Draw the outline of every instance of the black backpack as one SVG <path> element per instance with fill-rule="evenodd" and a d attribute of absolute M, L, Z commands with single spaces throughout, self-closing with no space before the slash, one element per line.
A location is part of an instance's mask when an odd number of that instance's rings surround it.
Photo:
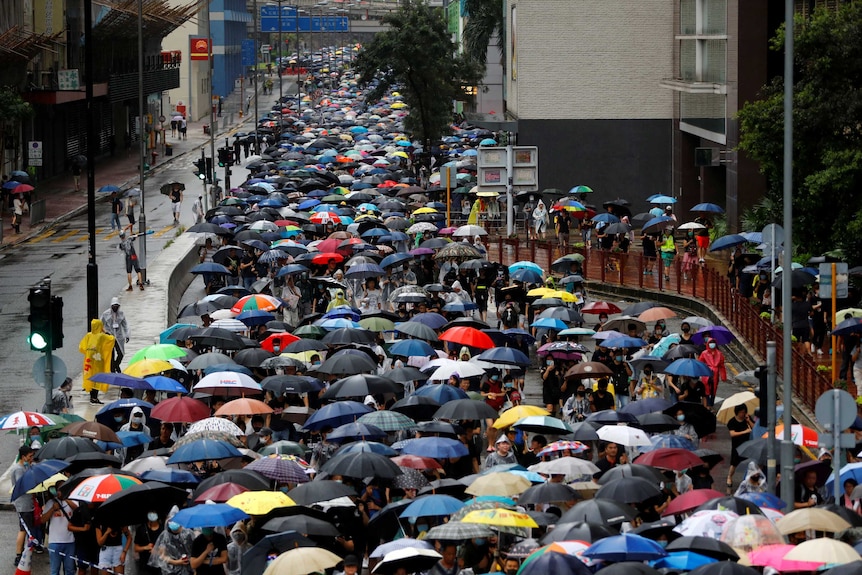
<path fill-rule="evenodd" d="M 502 322 L 506 327 L 516 327 L 518 320 L 518 314 L 513 306 L 506 306 L 503 313 Z"/>

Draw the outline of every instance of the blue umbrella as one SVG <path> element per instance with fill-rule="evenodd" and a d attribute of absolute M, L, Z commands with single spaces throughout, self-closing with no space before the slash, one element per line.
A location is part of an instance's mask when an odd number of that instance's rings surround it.
<path fill-rule="evenodd" d="M 198 461 L 223 459 L 233 457 L 242 457 L 242 453 L 235 447 L 229 443 L 224 441 L 208 439 L 199 439 L 185 444 L 176 449 L 168 460 L 168 464 L 181 463 L 189 463 Z"/>
<path fill-rule="evenodd" d="M 458 387 L 442 384 L 429 384 L 419 388 L 413 395 L 420 397 L 425 397 L 433 400 L 441 405 L 449 401 L 468 398 L 467 394 Z"/>
<path fill-rule="evenodd" d="M 446 318 L 439 314 L 434 312 L 426 312 L 424 313 L 420 313 L 413 316 L 410 321 L 420 323 L 434 330 L 439 329 L 449 321 Z"/>
<path fill-rule="evenodd" d="M 832 335 L 839 336 L 843 336 L 855 333 L 862 333 L 862 318 L 852 318 L 841 321 L 832 331 Z"/>
<path fill-rule="evenodd" d="M 529 366 L 531 363 L 530 359 L 522 352 L 514 348 L 506 347 L 495 347 L 480 353 L 477 359 L 491 363 L 497 363 L 510 365 Z"/>
<path fill-rule="evenodd" d="M 525 330 L 521 328 L 511 328 L 509 329 L 503 330 L 502 334 L 503 333 L 513 338 L 513 339 L 517 336 L 521 336 L 527 344 L 532 344 L 537 340 L 530 333 Z M 415 322 L 415 315 L 413 320 Z"/>
<path fill-rule="evenodd" d="M 13 189 L 19 185 L 20 185 L 20 182 L 13 180 L 9 180 L 3 184 L 2 188 L 8 190 Z"/>
<path fill-rule="evenodd" d="M 691 212 L 697 212 L 720 213 L 724 213 L 724 209 L 716 204 L 712 203 L 699 203 L 690 209 Z"/>
<path fill-rule="evenodd" d="M 443 308 L 443 312 L 457 312 L 462 313 L 474 310 L 479 308 L 475 303 L 462 301 L 460 300 L 445 304 Z M 529 270 L 524 270 L 525 272 L 529 272 Z"/>
<path fill-rule="evenodd" d="M 222 527 L 232 525 L 238 521 L 249 519 L 249 515 L 240 509 L 224 503 L 217 503 L 215 504 L 202 504 L 181 510 L 173 516 L 172 520 L 176 522 L 185 528 L 216 527 Z"/>
<path fill-rule="evenodd" d="M 665 224 L 670 222 L 674 222 L 674 219 L 668 216 L 660 215 L 649 220 L 642 226 L 642 230 L 646 230 L 650 229 L 654 227 L 661 227 Z"/>
<path fill-rule="evenodd" d="M 345 445 L 339 448 L 333 455 L 345 453 L 359 453 L 368 452 L 375 453 L 389 457 L 398 455 L 398 452 L 394 449 L 386 444 L 373 441 L 357 441 Z"/>
<path fill-rule="evenodd" d="M 679 571 L 690 571 L 695 569 L 700 566 L 718 562 L 718 559 L 710 557 L 691 551 L 675 551 L 660 559 L 650 562 L 652 566 L 659 569 L 664 568 Z"/>
<path fill-rule="evenodd" d="M 264 325 L 270 321 L 274 321 L 275 316 L 267 312 L 260 310 L 245 310 L 235 318 L 248 326 L 255 326 Z"/>
<path fill-rule="evenodd" d="M 625 336 L 617 336 L 605 340 L 604 347 L 617 349 L 626 348 L 630 349 L 635 348 L 641 348 L 647 346 L 647 342 L 640 338 Z"/>
<path fill-rule="evenodd" d="M 193 274 L 206 274 L 227 275 L 231 275 L 231 271 L 227 269 L 224 265 L 214 262 L 203 262 L 193 267 L 189 272 Z"/>
<path fill-rule="evenodd" d="M 390 346 L 389 351 L 390 355 L 397 356 L 411 357 L 422 356 L 426 357 L 434 353 L 434 349 L 428 343 L 423 340 L 413 339 L 399 341 Z"/>
<path fill-rule="evenodd" d="M 329 330 L 333 330 L 346 328 L 357 329 L 362 329 L 362 327 L 359 323 L 347 318 L 330 318 L 314 322 L 314 325 Z"/>
<path fill-rule="evenodd" d="M 731 234 L 729 235 L 723 236 L 713 241 L 709 249 L 710 252 L 718 251 L 729 248 L 748 243 L 748 239 L 742 235 L 738 234 Z"/>
<path fill-rule="evenodd" d="M 542 274 L 532 269 L 522 268 L 510 273 L 510 280 L 526 283 L 542 283 Z"/>
<path fill-rule="evenodd" d="M 674 448 L 685 449 L 691 451 L 695 451 L 696 447 L 691 441 L 681 436 L 668 434 L 658 434 L 660 435 L 655 435 L 650 438 L 651 445 L 640 447 L 638 450 L 644 453 L 662 448 Z"/>
<path fill-rule="evenodd" d="M 510 274 L 518 270 L 523 269 L 530 269 L 536 272 L 541 275 L 545 272 L 538 264 L 530 261 L 520 261 L 510 265 L 509 270 Z"/>
<path fill-rule="evenodd" d="M 437 459 L 456 457 L 460 457 L 468 454 L 468 449 L 461 441 L 443 437 L 424 437 L 415 439 L 406 444 L 402 450 L 402 454 L 409 454 L 434 458 Z"/>
<path fill-rule="evenodd" d="M 531 325 L 531 327 L 544 328 L 556 330 L 561 331 L 567 329 L 568 325 L 560 319 L 549 317 L 541 318 L 535 321 Z"/>
<path fill-rule="evenodd" d="M 309 268 L 299 264 L 288 264 L 279 269 L 275 277 L 282 277 L 288 275 L 307 273 L 310 271 Z"/>
<path fill-rule="evenodd" d="M 772 493 L 766 492 L 747 492 L 737 496 L 758 505 L 758 507 L 779 510 L 783 509 L 787 505 L 784 501 Z M 823 488 L 828 493 L 831 488 L 831 478 Z M 846 477 L 842 473 L 842 482 L 848 478 L 855 476 L 851 475 Z M 857 465 L 862 469 L 862 464 L 849 464 L 852 465 Z M 862 480 L 862 473 L 856 474 Z"/>
<path fill-rule="evenodd" d="M 311 415 L 305 423 L 304 429 L 312 431 L 318 431 L 326 427 L 337 427 L 346 423 L 350 423 L 362 415 L 371 412 L 371 408 L 361 403 L 354 401 L 342 401 L 326 405 Z"/>
<path fill-rule="evenodd" d="M 620 413 L 627 413 L 635 416 L 664 411 L 673 405 L 670 401 L 660 398 L 647 398 L 631 402 L 624 407 L 620 409 Z"/>
<path fill-rule="evenodd" d="M 150 387 L 144 379 L 122 373 L 105 372 L 93 375 L 91 379 L 96 382 L 103 383 L 114 386 L 125 387 L 132 389 L 150 389 Z"/>
<path fill-rule="evenodd" d="M 666 374 L 679 376 L 698 377 L 707 377 L 711 376 L 712 372 L 706 364 L 696 359 L 685 358 L 681 358 L 674 361 L 663 370 Z"/>
<path fill-rule="evenodd" d="M 380 266 L 383 268 L 394 266 L 409 260 L 413 260 L 413 256 L 407 253 L 395 253 L 387 256 L 380 262 Z"/>
<path fill-rule="evenodd" d="M 178 340 L 170 336 L 177 330 L 188 327 L 189 328 L 196 328 L 199 326 L 192 324 L 176 323 L 160 333 L 159 340 L 160 344 L 170 343 L 174 343 Z"/>
<path fill-rule="evenodd" d="M 606 212 L 597 215 L 590 219 L 595 222 L 608 223 L 606 224 L 617 223 L 621 220 L 616 216 L 612 214 Z"/>
<path fill-rule="evenodd" d="M 119 192 L 120 190 L 119 186 L 113 185 L 106 185 L 99 188 L 97 192 L 104 193 L 110 193 Z"/>
<path fill-rule="evenodd" d="M 388 433 L 373 425 L 356 422 L 351 422 L 339 426 L 327 435 L 327 440 L 333 442 L 339 442 L 358 439 L 369 440 L 381 440 L 386 439 Z"/>
<path fill-rule="evenodd" d="M 131 447 L 135 446 L 146 445 L 150 443 L 153 439 L 147 433 L 134 431 L 118 431 L 117 435 L 120 439 L 124 447 Z"/>
<path fill-rule="evenodd" d="M 254 377 L 252 371 L 247 367 L 237 364 L 215 364 L 204 368 L 203 372 L 205 376 L 217 372 L 226 372 L 241 373 L 250 377 Z"/>
<path fill-rule="evenodd" d="M 677 202 L 677 199 L 670 196 L 664 195 L 655 195 L 650 197 L 649 202 L 653 204 L 673 204 Z"/>
<path fill-rule="evenodd" d="M 583 552 L 583 556 L 592 559 L 616 562 L 629 561 L 646 561 L 655 560 L 669 555 L 658 543 L 639 535 L 633 534 L 625 534 L 605 538 L 595 542 Z"/>
<path fill-rule="evenodd" d="M 346 318 L 352 321 L 358 322 L 361 318 L 361 313 L 357 310 L 348 306 L 338 306 L 329 311 L 324 314 L 323 318 L 329 319 L 334 318 Z"/>
<path fill-rule="evenodd" d="M 144 413 L 145 417 L 149 419 L 153 405 L 145 401 L 134 398 L 127 398 L 118 400 L 105 405 L 97 412 L 94 419 L 98 422 L 114 429 L 116 425 L 113 419 L 113 411 L 117 410 L 130 411 L 135 407 L 140 407 Z M 149 385 L 147 387 L 142 389 L 149 389 Z M 189 460 L 192 461 L 199 461 L 197 460 Z"/>
<path fill-rule="evenodd" d="M 381 266 L 373 263 L 362 263 L 351 266 L 345 274 L 346 279 L 363 279 L 382 276 L 386 273 Z"/>
<path fill-rule="evenodd" d="M 589 575 L 593 572 L 579 558 L 573 555 L 549 551 L 541 554 L 526 563 L 518 570 L 517 575 L 546 575 L 550 574 L 559 575 Z"/>
<path fill-rule="evenodd" d="M 438 517 L 451 515 L 463 507 L 464 503 L 452 496 L 440 494 L 433 494 L 417 498 L 401 512 L 400 518 L 421 517 L 427 517 L 434 516 Z"/>
<path fill-rule="evenodd" d="M 168 468 L 166 469 L 161 469 L 147 470 L 141 475 L 141 479 L 148 481 L 156 481 L 169 484 L 195 484 L 199 483 L 200 479 L 189 471 Z"/>
<path fill-rule="evenodd" d="M 11 500 L 13 501 L 49 478 L 70 466 L 69 462 L 53 459 L 49 459 L 44 461 L 34 464 L 24 472 L 14 485 L 11 496 Z"/>

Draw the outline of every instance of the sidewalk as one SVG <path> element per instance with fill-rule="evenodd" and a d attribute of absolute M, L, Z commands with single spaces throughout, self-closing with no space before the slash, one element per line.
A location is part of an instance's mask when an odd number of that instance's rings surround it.
<path fill-rule="evenodd" d="M 24 216 L 20 234 L 15 234 L 11 227 L 11 212 L 7 209 L 2 220 L 2 237 L 0 241 L 0 249 L 20 243 L 47 230 L 54 225 L 85 212 L 87 204 L 87 193 L 86 176 L 82 174 L 79 191 L 75 191 L 74 181 L 71 172 L 37 184 L 33 199 L 46 199 L 45 221 L 31 226 L 28 215 Z M 139 179 L 139 164 L 137 158 L 137 144 L 133 144 L 133 151 L 118 151 L 112 156 L 96 158 L 95 175 L 96 202 L 107 201 L 110 194 L 98 193 L 100 187 L 111 184 L 124 188 L 137 186 Z M 210 134 L 204 134 L 203 126 L 209 123 L 209 116 L 200 121 L 187 123 L 187 139 L 182 140 L 167 133 L 166 142 L 172 146 L 173 154 L 169 158 L 160 152 L 157 163 L 145 173 L 147 178 L 158 173 L 174 161 L 192 152 L 198 153 L 199 148 L 210 141 Z M 226 99 L 224 116 L 216 119 L 218 123 L 216 138 L 241 126 L 250 120 L 254 121 L 251 115 L 240 116 L 234 115 L 232 124 L 223 128 L 225 118 L 229 120 L 227 111 L 240 109 L 244 100 L 243 94 L 236 90 Z M 216 149 L 223 144 L 216 141 Z M 206 155 L 211 155 L 207 146 Z"/>

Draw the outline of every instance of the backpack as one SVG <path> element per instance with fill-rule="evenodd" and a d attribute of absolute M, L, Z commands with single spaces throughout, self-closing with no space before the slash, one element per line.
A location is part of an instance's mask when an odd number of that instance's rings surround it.
<path fill-rule="evenodd" d="M 506 306 L 503 312 L 502 323 L 507 327 L 516 327 L 518 320 L 518 314 L 513 306 Z"/>

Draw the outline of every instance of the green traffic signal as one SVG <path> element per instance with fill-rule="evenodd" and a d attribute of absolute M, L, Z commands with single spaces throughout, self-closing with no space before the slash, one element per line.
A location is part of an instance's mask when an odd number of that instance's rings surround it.
<path fill-rule="evenodd" d="M 42 286 L 30 288 L 30 293 L 28 297 L 30 304 L 30 314 L 28 318 L 30 325 L 30 332 L 28 340 L 31 350 L 40 351 L 46 351 L 49 347 L 51 339 L 52 323 L 52 309 L 50 287 L 43 285 Z"/>
<path fill-rule="evenodd" d="M 32 333 L 28 339 L 31 349 L 38 351 L 43 351 L 47 348 L 48 344 L 44 336 L 40 333 Z"/>

